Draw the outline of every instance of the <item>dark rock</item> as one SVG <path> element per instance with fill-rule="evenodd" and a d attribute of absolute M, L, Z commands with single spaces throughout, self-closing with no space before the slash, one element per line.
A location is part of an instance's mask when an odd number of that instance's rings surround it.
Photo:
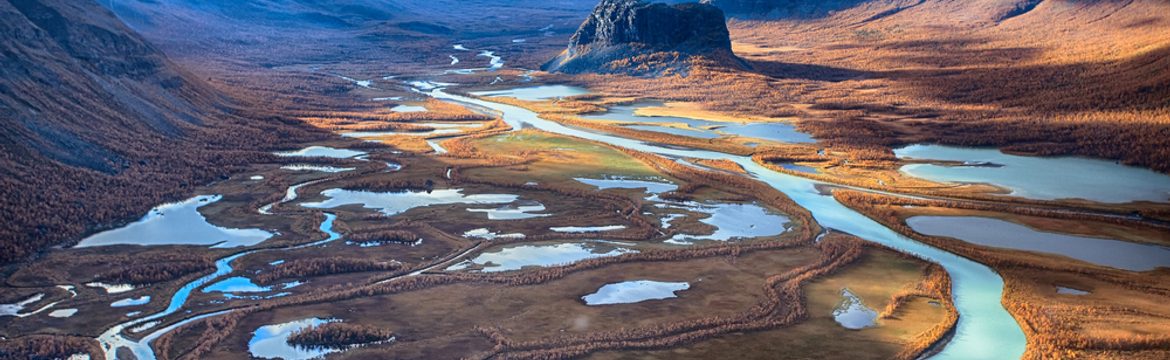
<path fill-rule="evenodd" d="M 743 66 L 742 62 L 732 54 L 729 36 L 723 12 L 714 6 L 696 3 L 670 4 L 633 0 L 605 0 L 600 3 L 572 37 L 569 46 L 562 54 L 545 64 L 544 70 L 572 73 L 590 72 L 650 75 L 685 71 L 696 61 L 706 61 L 720 65 Z"/>

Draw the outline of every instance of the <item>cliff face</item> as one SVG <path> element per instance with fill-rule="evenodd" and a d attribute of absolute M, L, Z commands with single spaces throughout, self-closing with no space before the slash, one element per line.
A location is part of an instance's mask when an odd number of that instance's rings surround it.
<path fill-rule="evenodd" d="M 684 50 L 703 51 L 715 49 L 730 49 L 730 42 L 722 11 L 715 7 L 692 3 L 673 5 L 661 3 L 647 3 L 635 0 L 603 1 L 582 25 L 570 40 L 570 47 L 609 46 L 625 44 L 635 44 L 657 50 Z"/>
<path fill-rule="evenodd" d="M 566 50 L 544 66 L 545 70 L 573 73 L 588 72 L 644 74 L 685 71 L 689 63 L 699 58 L 738 66 L 739 62 L 733 55 L 723 12 L 716 7 L 707 4 L 691 3 L 676 4 L 654 3 L 638 0 L 605 0 L 600 3 L 572 37 Z"/>

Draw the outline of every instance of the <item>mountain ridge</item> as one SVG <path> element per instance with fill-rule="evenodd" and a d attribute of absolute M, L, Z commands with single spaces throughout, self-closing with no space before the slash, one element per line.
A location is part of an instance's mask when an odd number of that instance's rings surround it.
<path fill-rule="evenodd" d="M 239 170 L 246 160 L 264 156 L 255 150 L 305 138 L 319 137 L 287 120 L 263 121 L 230 98 L 173 64 L 168 58 L 95 1 L 13 0 L 0 3 L 0 31 L 8 38 L 0 47 L 3 65 L 0 69 L 0 109 L 5 126 L 0 131 L 1 160 L 5 175 L 0 181 L 0 217 L 8 219 L 0 230 L 0 237 L 11 240 L 0 244 L 0 262 L 12 261 L 105 225 L 142 213 L 158 202 L 188 197 L 193 185 L 213 181 Z"/>

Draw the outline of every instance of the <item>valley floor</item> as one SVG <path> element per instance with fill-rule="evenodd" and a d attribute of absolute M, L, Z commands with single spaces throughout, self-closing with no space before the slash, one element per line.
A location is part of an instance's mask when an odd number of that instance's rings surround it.
<path fill-rule="evenodd" d="M 220 59 L 197 53 L 177 54 L 177 61 L 258 108 L 338 135 L 265 157 L 227 179 L 196 187 L 189 201 L 160 205 L 139 218 L 4 270 L 0 299 L 0 358 L 272 358 L 656 359 L 738 357 L 755 359 L 977 357 L 1161 359 L 1170 347 L 1170 282 L 1170 180 L 1162 152 L 1166 125 L 1166 109 L 1138 104 L 1093 110 L 1044 85 L 1012 87 L 1014 100 L 994 99 L 957 85 L 977 78 L 1004 81 L 1067 71 L 1042 67 L 1081 62 L 1054 57 L 1040 40 L 1025 70 L 996 68 L 1022 55 L 1005 54 L 1007 30 L 972 30 L 964 34 L 991 38 L 968 45 L 956 38 L 919 40 L 891 20 L 840 32 L 806 24 L 731 22 L 737 53 L 754 66 L 750 73 L 699 67 L 687 77 L 663 79 L 551 74 L 533 70 L 565 41 L 571 9 L 553 9 L 490 36 L 460 38 L 439 32 L 396 52 L 361 42 L 338 44 L 354 57 L 323 53 L 313 45 L 352 35 L 306 39 L 294 48 L 237 50 Z M 1106 150 L 1099 139 L 1113 135 L 1133 140 L 1129 150 Z M 960 53 L 962 57 L 891 60 L 925 50 Z M 1158 172 L 1098 159 L 1036 156 L 1049 154 L 1097 156 L 1155 168 Z M 1164 39 L 1130 39 L 1155 54 L 1165 53 Z M 1096 98 L 1126 98 L 1128 90 L 1096 89 Z M 1104 75 L 1090 68 L 1091 77 L 1057 87 L 1082 86 Z M 998 62 L 956 71 L 989 54 Z M 392 32 L 435 28 L 399 22 Z M 1100 26 L 1136 20 L 1125 16 Z"/>

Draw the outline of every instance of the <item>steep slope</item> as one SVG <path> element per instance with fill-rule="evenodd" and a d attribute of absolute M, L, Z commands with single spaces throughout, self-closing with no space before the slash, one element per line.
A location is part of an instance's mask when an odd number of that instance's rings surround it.
<path fill-rule="evenodd" d="M 974 146 L 996 146 L 1007 150 L 1049 155 L 1084 155 L 1111 159 L 1170 172 L 1170 35 L 1170 3 L 1159 0 L 989 0 L 967 1 L 925 0 L 910 3 L 886 0 L 872 0 L 816 18 L 736 19 L 728 23 L 737 52 L 760 73 L 803 83 L 817 82 L 818 88 L 790 86 L 783 100 L 818 104 L 804 117 L 833 120 L 805 122 L 819 138 L 857 146 L 886 147 L 921 141 Z M 851 75 L 846 77 L 823 76 L 825 72 Z"/>
<path fill-rule="evenodd" d="M 829 17 L 844 12 L 865 13 L 869 15 L 861 20 L 874 20 L 897 14 L 909 9 L 919 8 L 950 9 L 963 9 L 954 13 L 957 17 L 990 22 L 1000 21 L 1029 12 L 1044 0 L 988 0 L 966 1 L 926 0 L 826 0 L 820 1 L 798 0 L 702 0 L 722 9 L 729 17 L 748 19 L 801 19 L 805 20 Z"/>
<path fill-rule="evenodd" d="M 571 73 L 592 72 L 605 73 L 660 74 L 671 72 L 685 72 L 692 62 L 707 61 L 736 67 L 740 64 L 732 53 L 729 35 L 722 10 L 710 5 L 694 3 L 670 4 L 649 2 L 638 0 L 607 0 L 600 3 L 572 37 L 566 51 L 543 66 L 545 70 Z"/>
<path fill-rule="evenodd" d="M 292 116 L 329 108 L 370 104 L 368 91 L 338 76 L 367 80 L 386 76 L 430 73 L 437 69 L 459 69 L 488 59 L 455 51 L 451 45 L 462 44 L 471 49 L 487 49 L 504 58 L 509 68 L 536 68 L 558 53 L 586 15 L 597 5 L 597 0 L 561 0 L 552 2 L 539 0 L 354 0 L 332 1 L 309 0 L 211 1 L 185 0 L 101 2 L 127 24 L 182 67 L 237 98 L 246 99 L 270 112 Z M 458 56 L 463 62 L 453 65 L 449 56 Z"/>
<path fill-rule="evenodd" d="M 262 121 L 232 115 L 241 112 L 232 101 L 180 70 L 163 55 L 122 24 L 113 14 L 90 0 L 13 0 L 0 3 L 0 31 L 6 40 L 0 43 L 0 113 L 4 123 L 0 130 L 0 218 L 5 219 L 0 226 L 0 262 L 10 261 L 96 228 L 140 213 L 160 201 L 187 195 L 191 186 L 219 178 L 264 155 L 250 150 L 316 135 L 282 122 Z"/>

